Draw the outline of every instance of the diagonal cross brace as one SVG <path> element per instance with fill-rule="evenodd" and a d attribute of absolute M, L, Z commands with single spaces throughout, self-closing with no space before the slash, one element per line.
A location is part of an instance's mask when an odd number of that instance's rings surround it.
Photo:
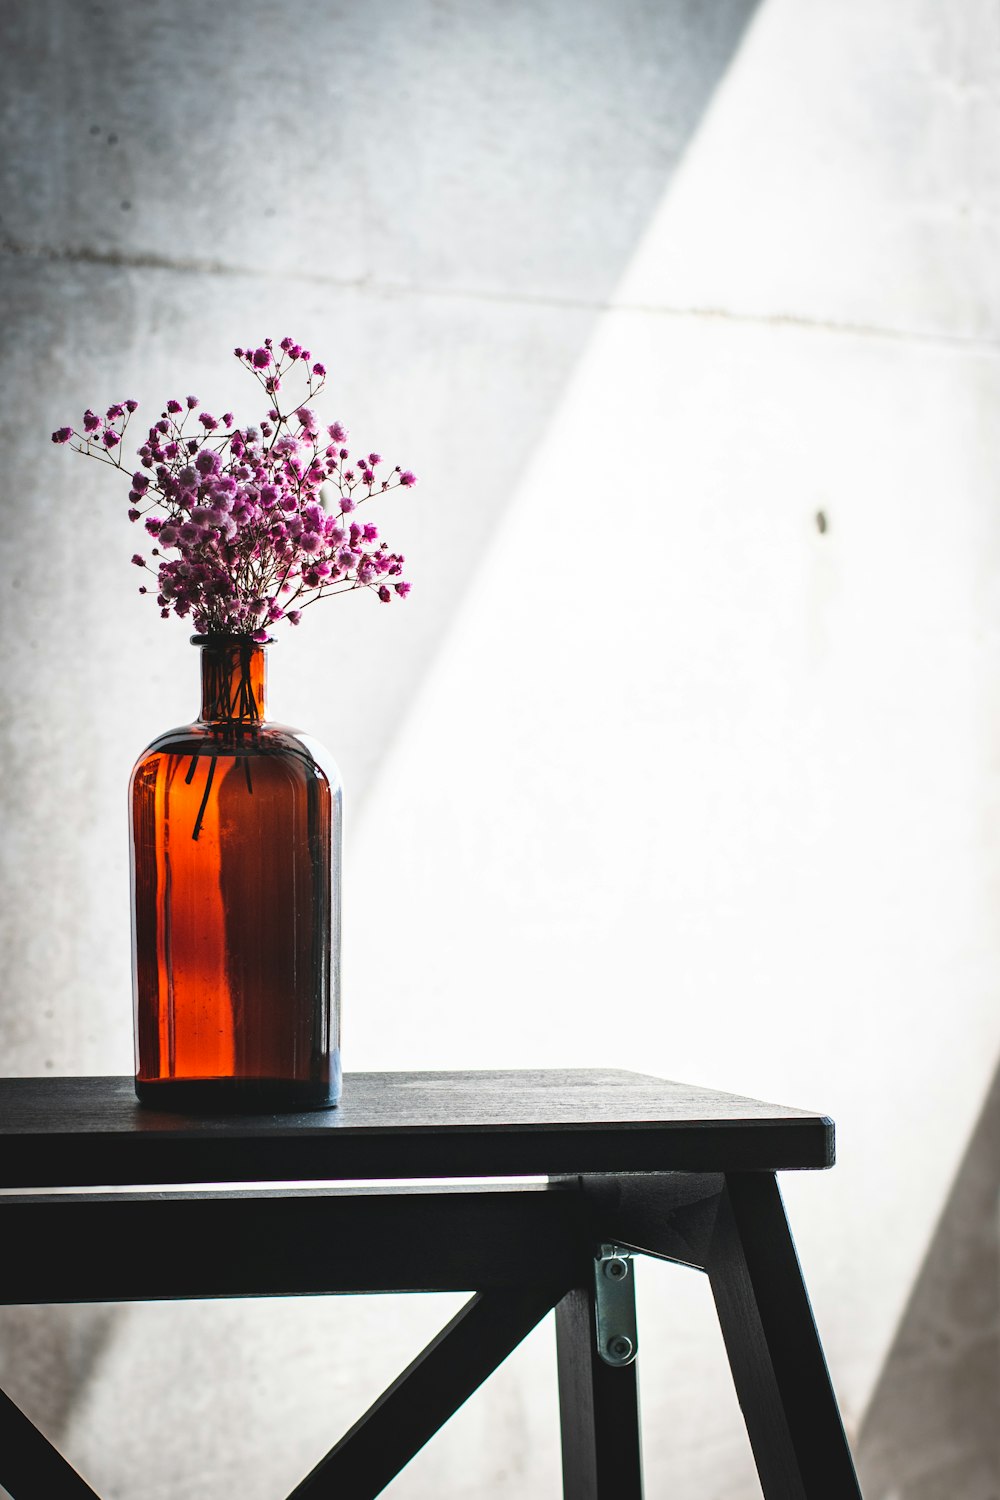
<path fill-rule="evenodd" d="M 373 1500 L 562 1297 L 566 1286 L 530 1286 L 477 1293 L 293 1491 L 287 1500 Z"/>
<path fill-rule="evenodd" d="M 95 1492 L 11 1399 L 0 1390 L 0 1483 L 14 1500 L 100 1500 Z"/>

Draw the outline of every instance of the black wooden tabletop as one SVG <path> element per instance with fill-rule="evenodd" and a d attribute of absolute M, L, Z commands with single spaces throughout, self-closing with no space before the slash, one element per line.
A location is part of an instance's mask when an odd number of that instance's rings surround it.
<path fill-rule="evenodd" d="M 0 1079 L 0 1188 L 224 1182 L 289 1182 L 376 1178 L 475 1178 L 483 1176 L 539 1176 L 583 1172 L 744 1172 L 833 1166 L 834 1124 L 822 1116 L 623 1071 L 557 1070 L 502 1073 L 357 1073 L 346 1076 L 340 1108 L 293 1115 L 170 1116 L 137 1104 L 130 1079 Z"/>
<path fill-rule="evenodd" d="M 130 1077 L 0 1079 L 0 1188 L 556 1175 L 595 1172 L 735 1171 L 821 1168 L 833 1165 L 834 1123 L 824 1116 L 616 1069 L 348 1074 L 340 1108 L 300 1114 L 203 1117 L 158 1112 L 137 1104 Z"/>

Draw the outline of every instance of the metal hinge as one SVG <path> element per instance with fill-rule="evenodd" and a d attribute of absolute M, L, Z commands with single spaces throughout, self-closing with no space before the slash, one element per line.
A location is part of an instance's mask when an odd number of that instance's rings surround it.
<path fill-rule="evenodd" d="M 597 1351 L 604 1362 L 615 1367 L 625 1367 L 635 1361 L 637 1350 L 637 1326 L 634 1283 L 634 1268 L 631 1252 L 613 1244 L 602 1244 L 595 1260 L 595 1298 Z"/>

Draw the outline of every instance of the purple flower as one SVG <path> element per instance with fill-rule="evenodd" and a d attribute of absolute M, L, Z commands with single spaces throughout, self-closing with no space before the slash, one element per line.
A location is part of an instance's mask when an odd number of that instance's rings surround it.
<path fill-rule="evenodd" d="M 232 411 L 222 415 L 223 438 L 216 445 L 209 436 L 221 426 L 208 410 L 198 415 L 198 435 L 178 438 L 177 427 L 185 410 L 181 400 L 172 397 L 137 452 L 142 468 L 130 475 L 127 466 L 115 460 L 128 479 L 129 518 L 133 523 L 145 517 L 145 529 L 154 542 L 150 559 L 134 553 L 136 565 L 156 573 L 158 588 L 154 591 L 161 614 L 189 617 L 198 631 L 255 632 L 255 639 L 265 640 L 263 627 L 284 617 L 297 625 L 301 609 L 284 610 L 278 600 L 321 597 L 328 582 L 371 587 L 385 603 L 409 593 L 401 578 L 403 559 L 378 541 L 378 527 L 349 519 L 359 501 L 369 501 L 375 488 L 389 488 L 390 480 L 375 481 L 380 454 L 360 456 L 350 470 L 346 428 L 339 421 L 327 428 L 331 444 L 322 451 L 316 414 L 307 403 L 284 415 L 273 404 L 260 426 L 237 425 Z M 315 394 L 327 375 L 326 367 L 290 338 L 282 339 L 279 357 L 270 338 L 237 348 L 236 357 L 257 371 L 266 390 L 276 394 L 284 377 L 299 360 L 305 367 L 305 388 Z M 79 450 L 92 453 L 95 439 L 109 451 L 119 446 L 127 415 L 139 406 L 132 400 L 111 405 L 104 420 L 88 408 Z M 52 433 L 53 442 L 64 444 L 81 434 L 66 426 Z M 336 493 L 331 514 L 321 496 L 321 486 L 331 480 Z M 409 486 L 416 476 L 397 467 L 392 482 Z M 165 507 L 166 515 L 147 515 L 154 495 Z M 186 409 L 200 408 L 198 398 L 189 395 Z M 352 493 L 360 479 L 364 487 L 355 499 Z"/>
<path fill-rule="evenodd" d="M 141 568 L 145 568 L 145 559 L 139 554 L 137 553 L 132 556 L 131 560 L 132 564 Z"/>
<path fill-rule="evenodd" d="M 285 612 L 285 617 L 293 626 L 297 626 L 299 624 L 301 617 L 301 611 L 296 609 L 292 609 Z"/>

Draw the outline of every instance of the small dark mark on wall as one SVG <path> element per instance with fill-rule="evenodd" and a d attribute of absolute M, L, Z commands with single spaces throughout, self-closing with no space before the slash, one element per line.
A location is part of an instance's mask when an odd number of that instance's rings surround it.
<path fill-rule="evenodd" d="M 120 206 L 122 210 L 127 211 L 131 209 L 131 201 L 127 199 L 123 199 Z"/>
<path fill-rule="evenodd" d="M 828 521 L 824 510 L 818 510 L 815 516 L 815 524 L 820 534 L 825 534 L 828 529 Z"/>

